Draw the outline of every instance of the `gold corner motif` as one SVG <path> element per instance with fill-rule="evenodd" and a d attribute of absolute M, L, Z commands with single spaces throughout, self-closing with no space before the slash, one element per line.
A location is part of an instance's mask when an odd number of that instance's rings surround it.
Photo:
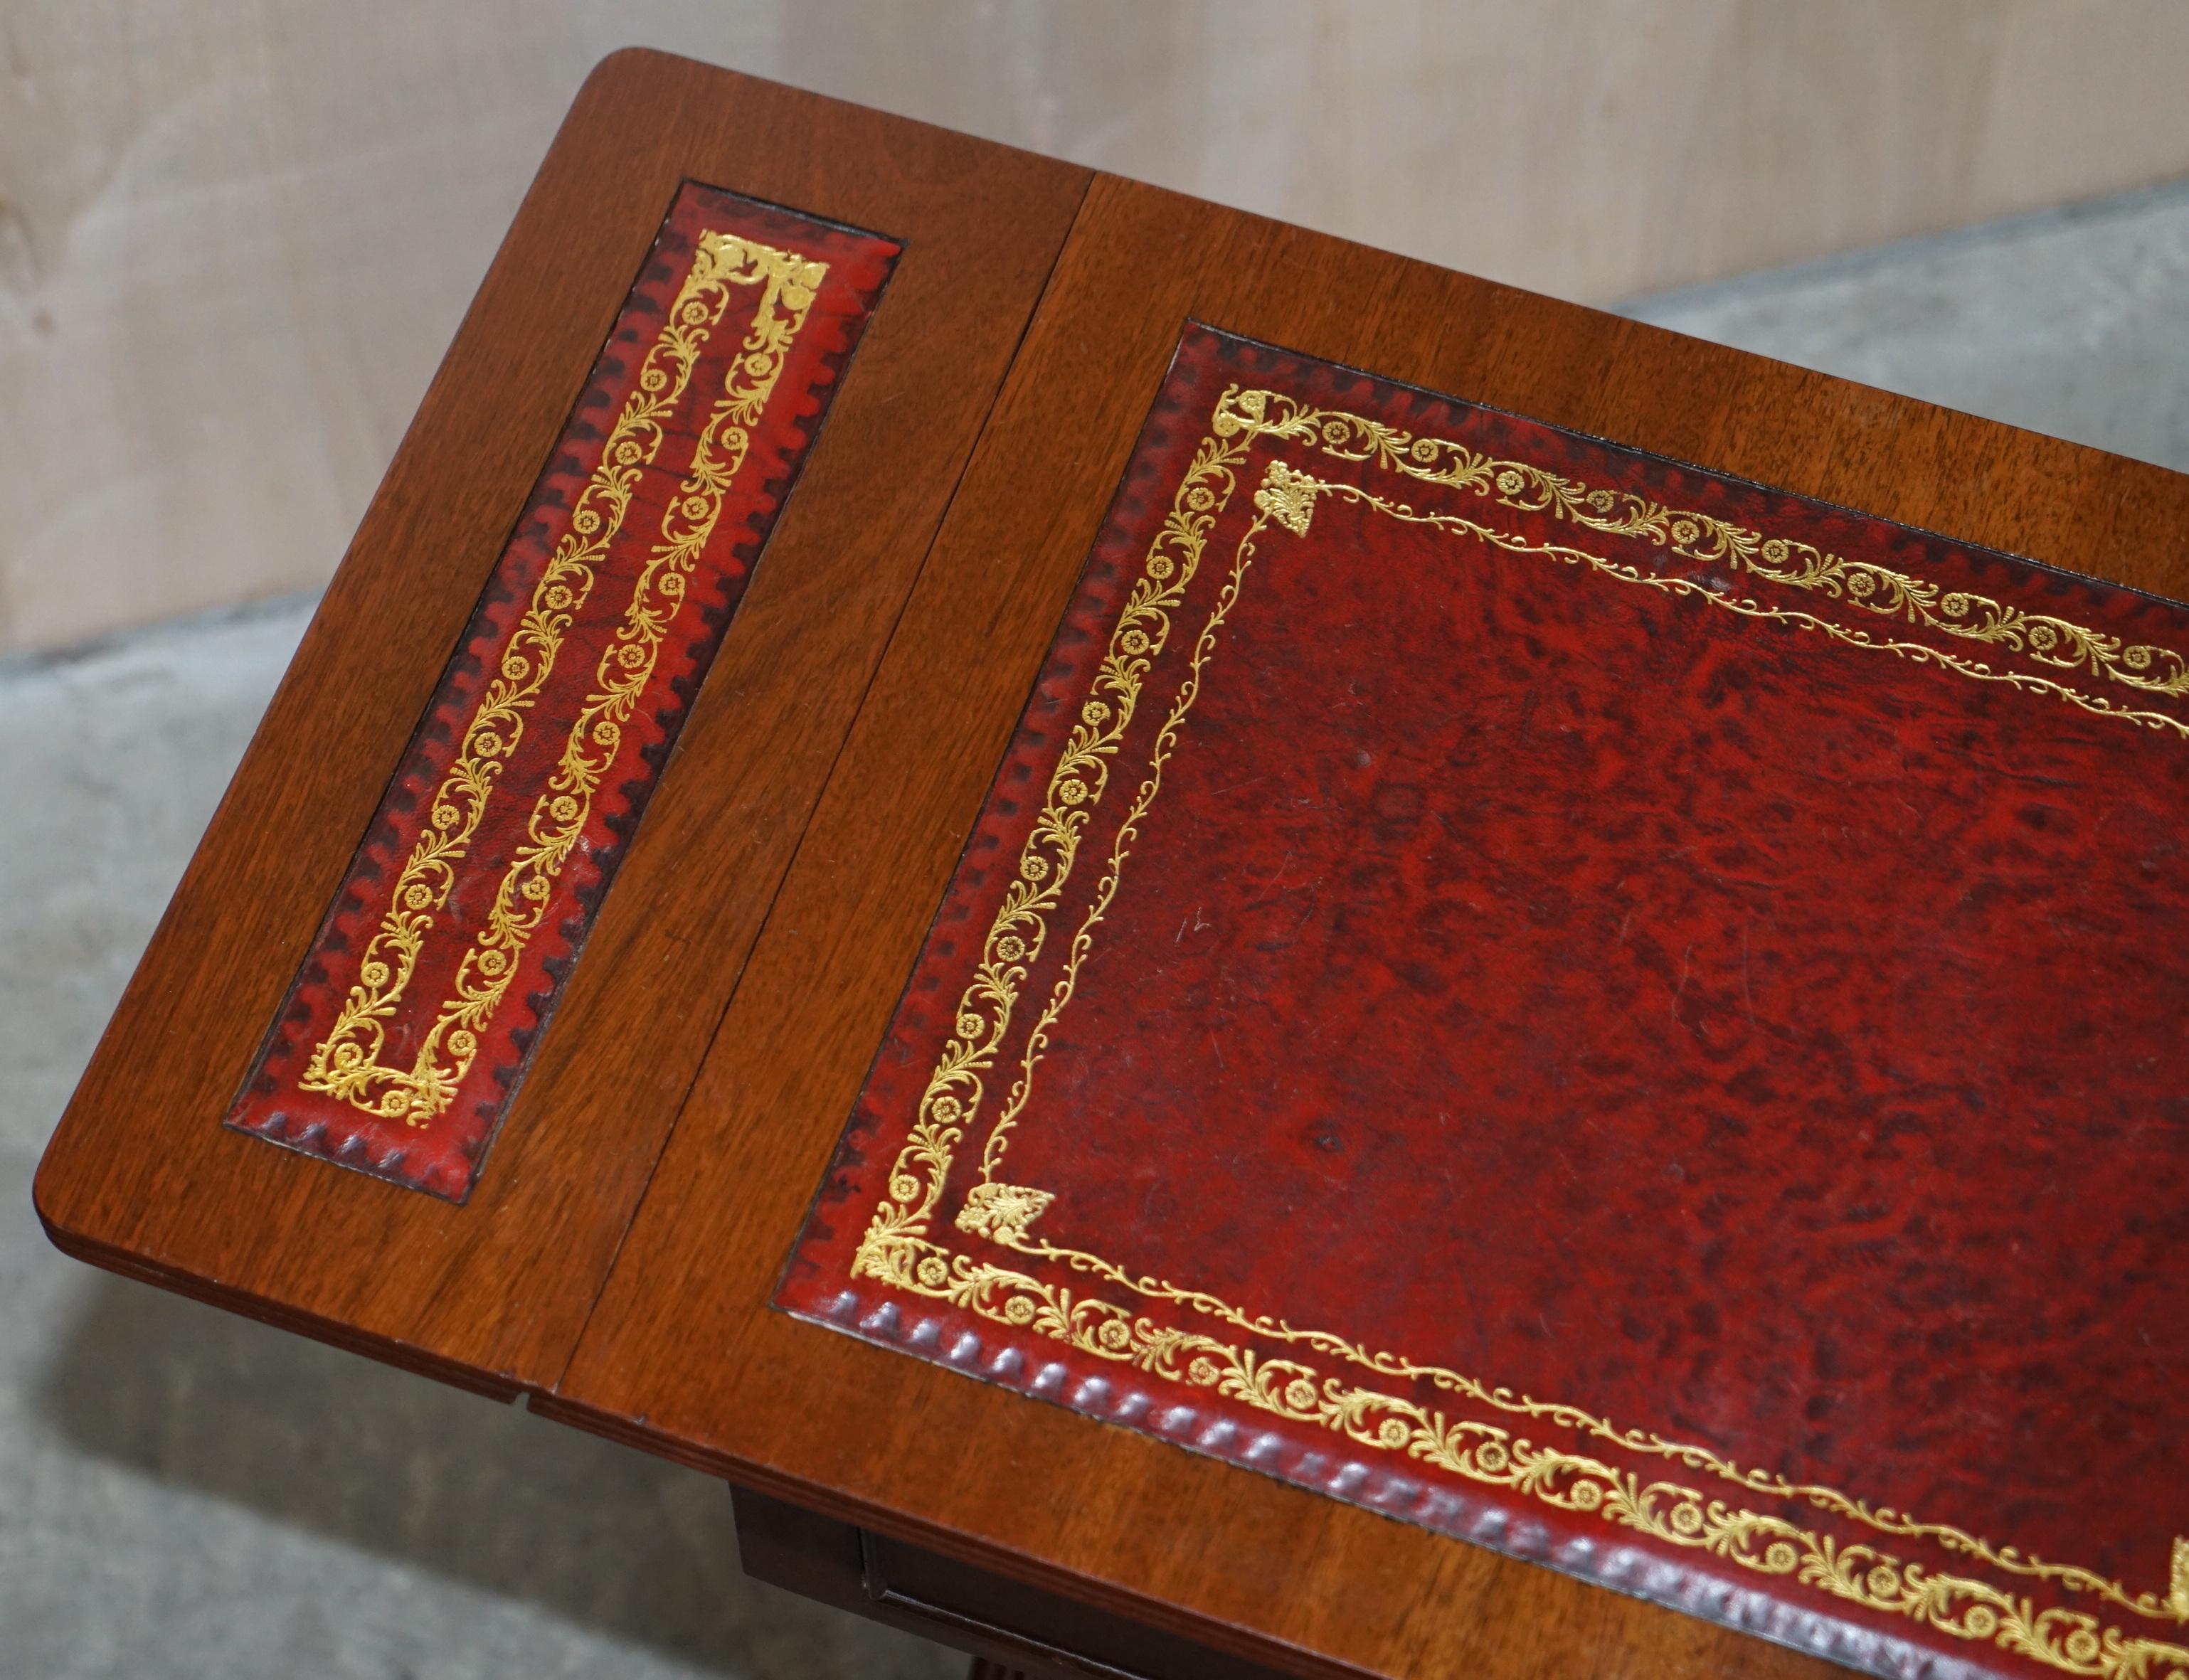
<path fill-rule="evenodd" d="M 1496 1417 L 1559 1428 L 1759 1496 L 1824 1511 L 1886 1540 L 1922 1541 L 2009 1576 L 2044 1581 L 2150 1620 L 2189 1624 L 2189 1538 L 2176 1540 L 2168 1595 L 2136 1592 L 2088 1568 L 2053 1564 L 1955 1527 L 1733 1463 L 1708 1451 L 1274 1319 L 1027 1235 L 1054 1196 L 996 1179 L 1050 1029 L 1071 998 L 1094 932 L 1119 884 L 1128 842 L 1148 807 L 1261 535 L 1272 522 L 1304 538 L 1318 496 L 1338 494 L 1389 517 L 1881 653 L 2189 738 L 2184 721 L 1907 637 L 1876 635 L 1800 609 L 1457 515 L 1435 514 L 1270 460 L 1253 498 L 1258 515 L 1245 531 L 1150 752 L 1145 772 L 988 1135 L 958 1229 L 1229 1326 L 1249 1338 L 1291 1344 L 1386 1378 L 1427 1385 L 1492 1417 L 1459 1416 L 1216 1336 L 1156 1324 L 1142 1309 L 1052 1286 L 1010 1267 L 955 1253 L 929 1234 L 958 1146 L 978 1117 L 990 1075 L 1145 683 L 1254 444 L 1282 441 L 1609 535 L 1643 540 L 1678 557 L 1833 600 L 1892 620 L 2158 696 L 2189 695 L 2189 660 L 2172 649 L 2142 645 L 1779 536 L 1469 451 L 1462 445 L 1235 384 L 1219 398 L 1126 601 L 1005 896 L 850 1271 L 1184 1386 L 1201 1388 L 1295 1423 L 1737 1564 L 2093 1680 L 2189 1680 L 2189 1645 L 2123 1631 L 2084 1609 L 2038 1607 L 2011 1587 L 1903 1560 L 1874 1541 L 1847 1541 L 1672 1479 L 1647 1479 L 1586 1454 L 1535 1445 Z"/>
<path fill-rule="evenodd" d="M 1052 1192 L 993 1182 L 985 1182 L 971 1187 L 955 1221 L 958 1230 L 1004 1244 L 1014 1243 L 1023 1238 L 1027 1230 L 1055 1199 Z"/>
<path fill-rule="evenodd" d="M 1328 487 L 1306 474 L 1297 472 L 1275 458 L 1268 463 L 1264 483 L 1254 495 L 1254 506 L 1297 535 L 1304 537 L 1309 532 L 1316 495 Z"/>
<path fill-rule="evenodd" d="M 388 908 L 362 953 L 354 984 L 298 1079 L 299 1089 L 333 1096 L 365 1112 L 420 1127 L 447 1110 L 550 905 L 552 883 L 576 847 L 597 791 L 683 601 L 686 581 L 715 529 L 730 484 L 823 278 L 825 263 L 727 233 L 707 230 L 696 241 L 693 262 L 548 562 L 464 731 L 456 757 L 430 800 L 428 817 L 392 888 Z M 659 540 L 640 570 L 625 616 L 599 660 L 593 688 L 570 725 L 557 766 L 526 822 L 525 836 L 498 884 L 485 926 L 461 959 L 449 993 L 408 1069 L 384 1063 L 385 1037 L 526 721 L 621 529 L 642 472 L 653 464 L 704 351 L 738 288 L 759 287 L 753 320 L 695 445 L 693 461 L 662 520 Z"/>

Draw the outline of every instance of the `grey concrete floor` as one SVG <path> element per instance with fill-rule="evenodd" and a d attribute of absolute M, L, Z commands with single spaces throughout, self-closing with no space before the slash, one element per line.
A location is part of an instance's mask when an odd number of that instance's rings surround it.
<path fill-rule="evenodd" d="M 2150 190 L 1862 252 L 1768 274 L 1662 293 L 1623 311 L 1657 325 L 2096 447 L 2189 472 L 2189 181 Z"/>
<path fill-rule="evenodd" d="M 36 1157 L 305 622 L 309 603 L 295 602 L 0 669 L 0 841 L 13 891 L 0 901 L 0 1677 L 42 1680 L 274 1680 L 303 1675 L 394 1680 L 501 1677 L 765 1677 L 918 1680 L 963 1672 L 962 1660 L 741 1580 L 726 1493 L 705 1478 L 480 1400 L 74 1264 L 48 1249 L 29 1208 Z M 2189 186 L 1640 302 L 1631 313 L 1669 326 L 2189 470 Z"/>

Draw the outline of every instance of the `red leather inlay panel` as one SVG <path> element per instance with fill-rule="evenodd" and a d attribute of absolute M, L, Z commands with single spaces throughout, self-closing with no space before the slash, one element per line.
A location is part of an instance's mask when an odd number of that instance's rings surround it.
<path fill-rule="evenodd" d="M 294 1148 L 460 1202 L 468 1192 L 681 727 L 899 247 L 891 242 L 689 183 L 680 193 L 294 985 L 227 1123 Z"/>
<path fill-rule="evenodd" d="M 2179 1424 L 2189 1378 L 2189 1086 L 2188 609 L 1195 328 L 1185 337 L 780 1292 L 791 1311 L 1309 1486 L 1877 1669 L 2153 1677 L 2189 1672 L 2189 1440 Z"/>

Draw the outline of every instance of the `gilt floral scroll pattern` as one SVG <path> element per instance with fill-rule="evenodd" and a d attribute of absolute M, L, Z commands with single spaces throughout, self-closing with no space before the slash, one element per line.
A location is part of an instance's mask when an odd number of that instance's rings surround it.
<path fill-rule="evenodd" d="M 1976 1576 L 1926 1569 L 1870 1541 L 1847 1541 L 1671 1479 L 1646 1478 L 1591 1455 L 1536 1443 L 1498 1421 L 1466 1417 L 1331 1376 L 1302 1360 L 1266 1357 L 1224 1339 L 1169 1326 L 1096 1294 L 1082 1295 L 993 1263 L 933 1251 L 915 1258 L 901 1247 L 885 1258 L 885 1282 L 1182 1388 L 1202 1389 L 1379 1452 L 1397 1454 L 1474 1485 L 1502 1490 L 1683 1549 L 1704 1551 L 1759 1575 L 1780 1577 L 1863 1608 L 1920 1623 L 1963 1640 L 1988 1643 L 2067 1673 L 2101 1680 L 2181 1680 L 2189 1674 L 2189 1646 L 2109 1626 L 2090 1611 L 2047 1605 Z M 2079 1570 L 2062 1570 L 1977 1543 L 1984 1562 L 2096 1592 L 2147 1616 L 2178 1615 L 2177 1610 Z M 1571 1428 L 1587 1414 L 1529 1403 L 1545 1419 Z M 1632 1439 L 1599 1425 L 1621 1446 Z"/>
<path fill-rule="evenodd" d="M 1673 508 L 1632 492 L 1592 487 L 1524 461 L 1491 458 L 1451 440 L 1417 435 L 1353 413 L 1302 406 L 1276 393 L 1242 393 L 1239 399 L 1265 416 L 1268 436 L 1306 443 L 1336 459 L 1371 462 L 1421 482 L 1479 495 L 1519 512 L 1543 514 L 1594 532 L 1646 540 L 1677 557 L 1830 597 L 1878 616 L 2011 651 L 2061 670 L 2083 672 L 2135 691 L 2167 697 L 2189 696 L 2189 658 L 2171 648 L 2131 642 L 2051 614 L 2032 613 L 1973 591 L 1951 589 L 1881 564 L 1843 557 L 1799 539 L 1759 531 L 1706 513 Z"/>
<path fill-rule="evenodd" d="M 1049 919 L 1077 862 L 1081 838 L 1106 789 L 1117 749 L 1134 716 L 1148 676 L 1171 636 L 1173 620 L 1199 567 L 1209 533 L 1228 504 L 1257 432 L 1219 413 L 1208 435 L 1200 442 L 1128 595 L 1045 789 L 1044 803 L 983 942 L 980 960 L 957 1008 L 953 1028 L 920 1097 L 913 1124 L 891 1169 L 887 1188 L 853 1264 L 853 1275 L 886 1276 L 905 1255 L 930 1249 L 927 1236 L 953 1156 L 987 1095 L 987 1084 L 1029 970 L 1047 942 Z"/>

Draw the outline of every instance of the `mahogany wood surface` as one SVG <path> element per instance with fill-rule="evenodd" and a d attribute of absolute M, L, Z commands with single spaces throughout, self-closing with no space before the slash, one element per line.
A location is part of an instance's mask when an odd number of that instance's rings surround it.
<path fill-rule="evenodd" d="M 2188 478 L 1181 197 L 652 54 L 620 54 L 588 82 L 93 1065 L 39 1177 L 39 1209 L 71 1252 L 479 1386 L 531 1389 L 538 1408 L 887 1536 L 1289 1672 L 1434 1677 L 1824 1675 L 1824 1662 L 1321 1497 L 783 1316 L 766 1304 L 1183 325 L 1191 319 L 1706 466 L 2123 581 L 2182 594 Z M 460 1209 L 222 1131 L 220 1119 L 680 175 L 902 238 L 905 252 L 473 1201 Z"/>
<path fill-rule="evenodd" d="M 1034 306 L 1089 178 L 1066 165 L 654 53 L 608 58 L 581 90 L 73 1100 L 37 1180 L 38 1209 L 62 1247 L 331 1338 L 506 1393 L 553 1382 L 574 1343 Z M 681 180 L 690 178 L 901 240 L 907 246 L 778 527 L 469 1207 L 457 1208 L 221 1129 L 226 1111 Z"/>

